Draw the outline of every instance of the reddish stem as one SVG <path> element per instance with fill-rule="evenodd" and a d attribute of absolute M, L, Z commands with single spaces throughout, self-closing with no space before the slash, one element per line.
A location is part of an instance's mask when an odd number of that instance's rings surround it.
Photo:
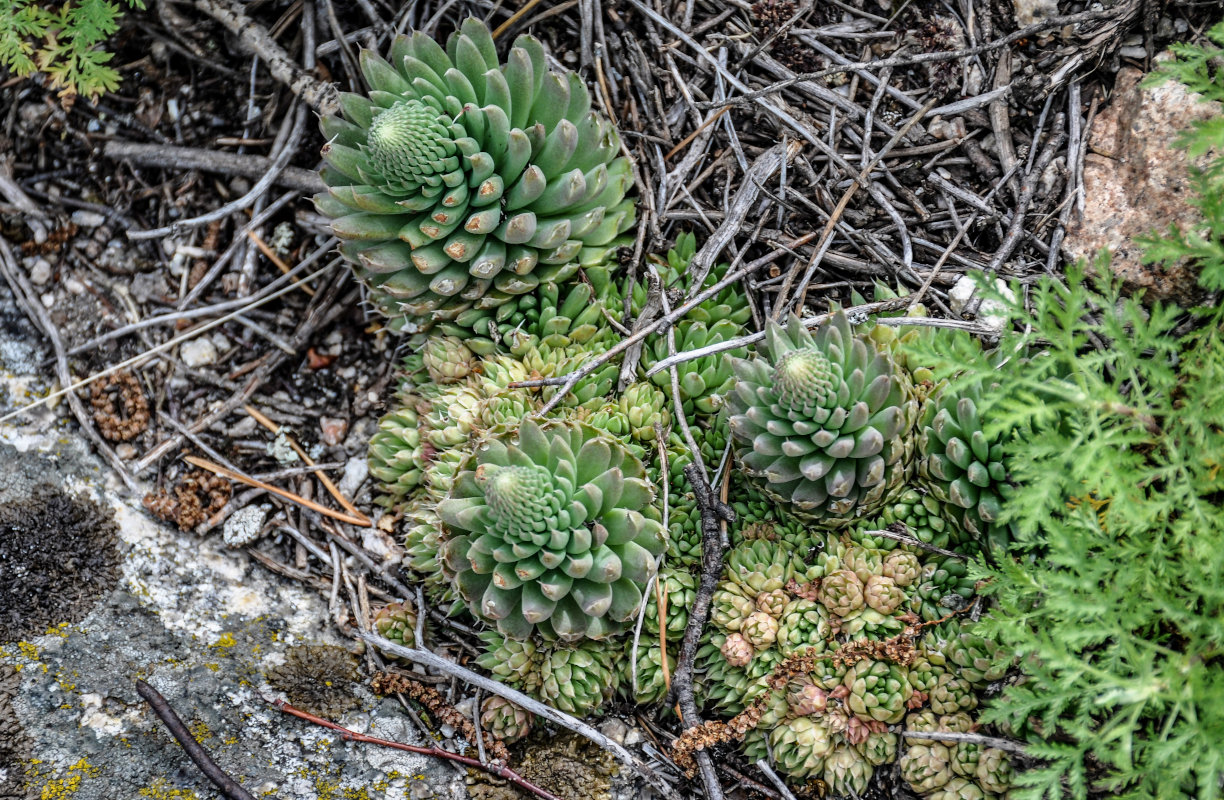
<path fill-rule="evenodd" d="M 555 795 L 529 782 L 517 773 L 505 766 L 489 765 L 472 758 L 438 748 L 417 746 L 392 741 L 359 733 L 320 717 L 311 714 L 280 700 L 275 700 L 270 703 L 283 712 L 320 726 L 340 732 L 343 739 L 366 743 L 375 744 L 394 749 L 451 760 L 502 778 L 531 793 L 545 800 L 562 800 Z"/>

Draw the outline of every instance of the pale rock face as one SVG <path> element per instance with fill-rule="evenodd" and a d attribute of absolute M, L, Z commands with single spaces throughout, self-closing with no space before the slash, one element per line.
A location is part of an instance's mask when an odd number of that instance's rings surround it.
<path fill-rule="evenodd" d="M 1220 103 L 1199 102 L 1202 97 L 1173 82 L 1147 88 L 1139 86 L 1144 74 L 1128 67 L 1119 72 L 1111 105 L 1097 116 L 1089 135 L 1083 178 L 1085 206 L 1082 219 L 1073 219 L 1062 247 L 1068 259 L 1086 258 L 1091 262 L 1103 247 L 1111 251 L 1110 270 L 1124 280 L 1127 290 L 1143 290 L 1149 298 L 1175 301 L 1183 305 L 1193 303 L 1197 288 L 1195 271 L 1185 263 L 1169 267 L 1141 264 L 1141 250 L 1135 238 L 1165 231 L 1171 223 L 1186 231 L 1201 220 L 1199 213 L 1187 202 L 1192 190 L 1188 166 L 1205 167 L 1209 155 L 1190 163 L 1184 151 L 1171 146 L 1179 134 L 1194 122 L 1222 114 Z"/>

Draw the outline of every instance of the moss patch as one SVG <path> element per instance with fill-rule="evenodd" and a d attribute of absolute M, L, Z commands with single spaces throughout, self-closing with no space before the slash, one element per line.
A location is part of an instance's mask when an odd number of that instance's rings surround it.
<path fill-rule="evenodd" d="M 27 497 L 0 506 L 0 642 L 10 642 L 42 634 L 50 627 L 82 619 L 98 599 L 117 582 L 120 558 L 117 546 L 117 527 L 110 514 L 90 500 L 73 497 L 58 489 L 44 483 L 34 488 Z"/>

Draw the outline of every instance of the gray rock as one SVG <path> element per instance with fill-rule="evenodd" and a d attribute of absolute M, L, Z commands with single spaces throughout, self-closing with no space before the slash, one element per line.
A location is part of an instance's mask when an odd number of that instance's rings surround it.
<path fill-rule="evenodd" d="M 463 775 L 448 764 L 418 755 L 343 740 L 334 733 L 282 714 L 265 700 L 279 695 L 269 674 L 300 703 L 310 702 L 310 689 L 331 681 L 329 702 L 339 724 L 408 743 L 426 743 L 394 702 L 377 699 L 363 686 L 343 675 L 310 675 L 309 659 L 298 664 L 286 684 L 282 665 L 302 651 L 336 651 L 350 659 L 329 623 L 326 598 L 257 566 L 245 553 L 225 549 L 219 537 L 199 538 L 167 528 L 119 497 L 107 484 L 106 473 L 75 439 L 63 437 L 55 426 L 44 436 L 28 429 L 0 428 L 0 502 L 10 503 L 48 482 L 76 495 L 93 496 L 118 524 L 120 557 L 117 583 L 89 600 L 74 622 L 54 625 L 22 641 L 0 642 L 0 726 L 6 742 L 0 749 L 0 788 L 8 789 L 14 775 L 25 775 L 25 796 L 99 800 L 115 798 L 190 796 L 213 799 L 219 796 L 137 694 L 133 682 L 141 677 L 161 692 L 220 766 L 255 795 L 307 800 L 352 796 L 382 799 L 414 796 L 465 799 Z"/>

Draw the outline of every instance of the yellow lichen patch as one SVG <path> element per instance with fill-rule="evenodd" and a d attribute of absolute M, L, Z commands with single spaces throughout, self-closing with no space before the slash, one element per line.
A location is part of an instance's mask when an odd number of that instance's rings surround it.
<path fill-rule="evenodd" d="M 63 800 L 72 796 L 79 790 L 84 778 L 97 778 L 101 771 L 89 764 L 88 759 L 82 758 L 78 762 L 68 767 L 67 772 L 59 777 L 42 780 L 51 773 L 41 773 L 36 765 L 43 763 L 35 760 L 29 761 L 27 776 L 31 788 L 37 790 L 40 800 Z"/>
<path fill-rule="evenodd" d="M 234 647 L 237 643 L 232 633 L 225 632 L 212 644 L 208 647 L 222 651 L 225 656 L 229 654 L 224 652 Z"/>
<path fill-rule="evenodd" d="M 164 778 L 156 778 L 149 786 L 139 790 L 140 796 L 154 800 L 199 800 L 199 796 L 192 789 L 172 789 Z"/>
<path fill-rule="evenodd" d="M 201 720 L 194 720 L 189 726 L 189 730 L 196 740 L 202 742 L 212 737 L 212 733 L 206 724 Z"/>

